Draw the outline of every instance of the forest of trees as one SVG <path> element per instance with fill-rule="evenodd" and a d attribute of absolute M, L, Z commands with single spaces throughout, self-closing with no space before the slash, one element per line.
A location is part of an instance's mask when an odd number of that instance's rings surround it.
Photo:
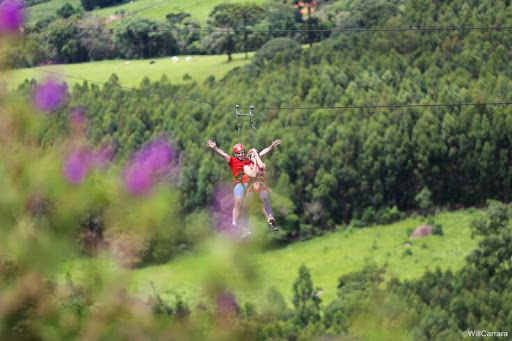
<path fill-rule="evenodd" d="M 210 204 L 215 184 L 229 179 L 229 169 L 204 146 L 211 137 L 227 152 L 237 140 L 235 110 L 191 101 L 176 100 L 166 95 L 191 98 L 232 105 L 255 106 L 257 128 L 254 146 L 261 149 L 278 137 L 284 143 L 268 156 L 269 175 L 278 217 L 283 227 L 282 238 L 313 233 L 355 220 L 362 225 L 395 220 L 399 212 L 419 208 L 415 198 L 423 188 L 430 192 L 433 203 L 438 206 L 457 207 L 480 205 L 490 198 L 506 201 L 511 199 L 512 108 L 506 105 L 468 106 L 462 103 L 510 102 L 511 92 L 509 47 L 512 37 L 506 32 L 473 30 L 440 32 L 391 32 L 346 34 L 301 52 L 296 43 L 280 38 L 279 44 L 268 43 L 260 49 L 249 66 L 234 70 L 220 81 L 211 77 L 201 85 L 191 80 L 182 85 L 169 84 L 164 75 L 160 82 L 141 81 L 140 89 L 149 93 L 127 91 L 116 87 L 118 80 L 114 74 L 105 87 L 85 84 L 73 87 L 71 104 L 55 116 L 52 124 L 59 125 L 71 106 L 85 107 L 92 123 L 90 138 L 97 142 L 105 140 L 113 142 L 121 159 L 153 137 L 165 132 L 175 140 L 181 154 L 182 171 L 180 177 L 181 201 L 184 212 L 192 212 Z M 494 25 L 505 21 L 497 14 L 508 12 L 501 1 L 471 7 L 458 1 L 433 3 L 410 2 L 404 11 L 383 23 L 383 27 L 434 26 L 458 26 L 462 16 L 469 26 Z M 363 109 L 262 109 L 258 108 L 394 105 L 444 103 L 461 104 L 448 107 L 430 107 Z M 42 142 L 51 141 L 54 129 L 49 129 Z M 249 141 L 249 125 L 244 126 L 244 142 Z M 30 84 L 26 83 L 21 89 L 29 90 Z M 417 17 L 421 11 L 421 26 Z"/>

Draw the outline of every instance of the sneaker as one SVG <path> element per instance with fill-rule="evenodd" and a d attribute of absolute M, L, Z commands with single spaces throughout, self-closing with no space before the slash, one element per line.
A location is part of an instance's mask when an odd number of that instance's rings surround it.
<path fill-rule="evenodd" d="M 274 222 L 270 222 L 270 219 L 268 223 L 269 226 L 269 230 L 272 231 L 278 231 L 278 227 L 275 224 L 275 219 Z"/>
<path fill-rule="evenodd" d="M 242 228 L 240 232 L 240 237 L 243 238 L 247 237 L 251 234 L 253 233 L 247 228 Z"/>

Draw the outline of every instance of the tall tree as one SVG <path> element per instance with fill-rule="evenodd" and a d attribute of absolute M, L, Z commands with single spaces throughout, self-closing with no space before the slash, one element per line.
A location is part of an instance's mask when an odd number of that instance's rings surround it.
<path fill-rule="evenodd" d="M 321 301 L 320 299 L 314 291 L 311 276 L 307 267 L 302 265 L 299 270 L 299 276 L 293 286 L 293 303 L 296 309 L 296 318 L 298 324 L 304 326 L 311 322 L 319 320 L 320 316 L 319 312 L 320 310 L 319 305 Z"/>
<path fill-rule="evenodd" d="M 312 9 L 316 8 L 317 2 L 317 0 L 294 0 L 293 2 L 294 6 L 299 7 L 301 14 L 304 7 L 307 11 L 307 16 L 306 25 L 308 32 L 308 42 L 311 48 L 313 42 L 313 38 L 311 34 L 312 33 L 313 25 L 317 23 L 317 21 L 312 20 Z"/>
<path fill-rule="evenodd" d="M 265 12 L 262 8 L 254 4 L 248 3 L 243 3 L 245 4 L 234 5 L 234 13 L 237 20 L 237 29 L 241 32 L 243 49 L 245 53 L 245 58 L 248 59 L 248 37 L 250 32 L 250 28 L 254 25 L 261 21 L 264 17 Z"/>
<path fill-rule="evenodd" d="M 209 17 L 208 23 L 215 27 L 221 28 L 226 30 L 226 32 L 222 39 L 222 48 L 228 55 L 228 61 L 232 60 L 232 54 L 235 50 L 236 46 L 237 37 L 241 36 L 240 40 L 247 59 L 248 45 L 248 38 L 251 27 L 261 21 L 264 17 L 264 10 L 259 6 L 252 4 L 220 4 L 214 8 Z"/>
<path fill-rule="evenodd" d="M 226 31 L 222 38 L 221 45 L 222 51 L 228 55 L 228 62 L 232 61 L 232 54 L 235 49 L 235 39 L 234 37 L 237 20 L 235 16 L 234 5 L 230 4 L 222 4 L 215 6 L 209 16 L 208 24 L 214 27 L 225 29 Z"/>

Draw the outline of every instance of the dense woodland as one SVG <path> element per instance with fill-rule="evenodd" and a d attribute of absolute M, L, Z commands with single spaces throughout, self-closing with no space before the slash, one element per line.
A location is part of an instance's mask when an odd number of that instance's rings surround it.
<path fill-rule="evenodd" d="M 182 166 L 180 185 L 183 209 L 192 212 L 210 204 L 215 185 L 230 178 L 229 170 L 221 159 L 204 146 L 207 139 L 215 139 L 223 150 L 229 151 L 238 138 L 234 105 L 255 106 L 257 130 L 254 136 L 254 147 L 262 149 L 279 137 L 284 143 L 266 158 L 280 221 L 289 238 L 293 232 L 329 229 L 352 220 L 362 225 L 395 220 L 400 212 L 420 208 L 417 196 L 424 190 L 435 205 L 453 207 L 481 205 L 489 198 L 507 201 L 511 199 L 512 107 L 506 105 L 468 106 L 463 103 L 510 102 L 511 72 L 509 47 L 512 37 L 507 30 L 470 30 L 439 32 L 389 32 L 345 34 L 301 51 L 295 43 L 282 38 L 266 44 L 257 52 L 251 65 L 234 71 L 221 80 L 210 78 L 201 85 L 189 79 L 184 85 L 172 85 L 163 77 L 160 82 L 141 81 L 140 91 L 127 91 L 117 87 L 117 76 L 113 75 L 106 86 L 86 84 L 73 88 L 71 106 L 85 107 L 92 122 L 90 136 L 93 141 L 111 140 L 117 147 L 117 156 L 122 159 L 150 139 L 164 132 L 171 136 L 179 148 Z M 510 20 L 510 7 L 501 1 L 470 5 L 466 2 L 410 2 L 397 16 L 381 21 L 381 27 L 422 27 L 506 25 Z M 446 107 L 387 108 L 375 109 L 263 109 L 259 108 L 394 105 L 411 104 L 462 104 Z M 192 98 L 230 105 L 233 109 L 185 100 L 177 100 L 171 96 Z M 63 125 L 69 108 L 64 108 L 50 125 Z M 243 124 L 243 141 L 250 145 L 251 133 L 248 121 Z M 52 128 L 42 137 L 43 144 L 51 140 L 56 129 Z"/>
<path fill-rule="evenodd" d="M 167 332 L 164 337 L 310 340 L 318 336 L 376 339 L 379 333 L 395 333 L 392 339 L 443 340 L 459 337 L 461 330 L 474 329 L 512 332 L 512 295 L 510 281 L 512 266 L 510 206 L 499 202 L 510 202 L 512 181 L 512 105 L 465 105 L 486 102 L 511 103 L 511 34 L 510 30 L 473 30 L 335 33 L 309 48 L 301 48 L 302 41 L 288 37 L 264 40 L 250 65 L 233 70 L 223 79 L 208 78 L 202 85 L 188 78 L 183 85 L 170 84 L 164 75 L 159 82 L 142 81 L 138 91 L 123 90 L 115 73 L 104 86 L 86 83 L 73 87 L 68 104 L 47 118 L 36 142 L 48 149 L 67 131 L 70 108 L 83 107 L 91 123 L 87 136 L 94 146 L 108 141 L 115 146 L 116 162 L 121 163 L 147 142 L 164 134 L 170 137 L 179 153 L 178 196 L 174 210 L 193 216 L 211 207 L 218 184 L 231 182 L 231 175 L 224 161 L 205 146 L 208 139 L 214 139 L 228 154 L 237 140 L 235 105 L 255 106 L 257 130 L 252 138 L 248 121 L 243 122 L 243 144 L 262 149 L 278 137 L 284 142 L 264 158 L 280 231 L 277 239 L 287 242 L 320 234 L 342 224 L 358 227 L 391 222 L 414 210 L 429 214 L 439 207 L 457 208 L 488 205 L 485 216 L 471 224 L 479 246 L 467 257 L 465 267 L 458 272 L 435 270 L 414 281 L 391 280 L 384 286 L 384 270 L 371 265 L 359 272 L 339 277 L 337 300 L 322 303 L 308 269 L 302 266 L 294 286 L 293 308 L 288 306 L 280 293 L 272 289 L 264 306 L 237 301 L 234 295 L 225 292 L 214 310 L 207 306 L 192 307 L 180 298 L 168 303 L 157 292 L 150 303 L 154 320 L 145 320 L 138 331 L 157 338 L 159 329 Z M 346 8 L 331 6 L 330 11 L 348 27 L 383 28 L 418 27 L 463 27 L 512 26 L 512 7 L 509 1 L 355 1 L 346 3 Z M 51 317 L 70 313 L 76 321 L 48 331 L 42 339 L 84 337 L 80 325 L 96 314 L 94 292 L 76 288 L 70 278 L 71 294 L 58 302 L 50 317 L 41 317 L 38 296 L 55 293 L 51 283 L 41 284 L 41 289 L 3 317 L 0 332 L 9 337 L 37 338 L 40 328 L 51 324 Z M 139 302 L 123 294 L 115 304 L 104 306 L 100 320 L 113 319 L 103 336 L 122 338 L 126 321 L 138 321 L 136 313 L 120 317 L 118 306 L 134 308 Z M 183 244 L 188 248 L 185 236 L 155 236 L 150 243 L 147 262 L 169 260 Z M 313 109 L 297 108 L 396 105 L 405 104 L 454 104 L 441 107 Z M 100 207 L 81 216 L 82 227 L 102 226 Z M 12 280 L 18 271 L 13 262 L 0 258 L 2 273 Z M 198 315 L 221 326 L 212 332 L 197 321 Z M 18 94 L 28 94 L 36 84 L 28 80 L 18 88 Z M 231 106 L 226 107 L 177 98 L 182 97 Z"/>

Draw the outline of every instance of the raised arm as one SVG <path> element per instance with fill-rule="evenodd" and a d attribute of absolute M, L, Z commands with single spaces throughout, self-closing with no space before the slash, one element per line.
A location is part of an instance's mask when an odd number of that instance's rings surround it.
<path fill-rule="evenodd" d="M 272 144 L 268 147 L 264 149 L 259 153 L 260 157 L 262 157 L 272 150 L 277 146 L 281 144 L 281 140 L 280 139 L 276 139 L 276 140 L 272 142 Z"/>
<path fill-rule="evenodd" d="M 207 142 L 208 147 L 212 148 L 216 153 L 223 157 L 225 161 L 229 163 L 230 162 L 230 158 L 229 155 L 219 148 L 217 146 L 215 141 L 209 140 Z"/>
<path fill-rule="evenodd" d="M 260 169 L 265 170 L 266 166 L 265 165 L 262 161 L 257 151 L 257 150 L 254 149 L 253 153 L 254 157 L 255 163 Z"/>

